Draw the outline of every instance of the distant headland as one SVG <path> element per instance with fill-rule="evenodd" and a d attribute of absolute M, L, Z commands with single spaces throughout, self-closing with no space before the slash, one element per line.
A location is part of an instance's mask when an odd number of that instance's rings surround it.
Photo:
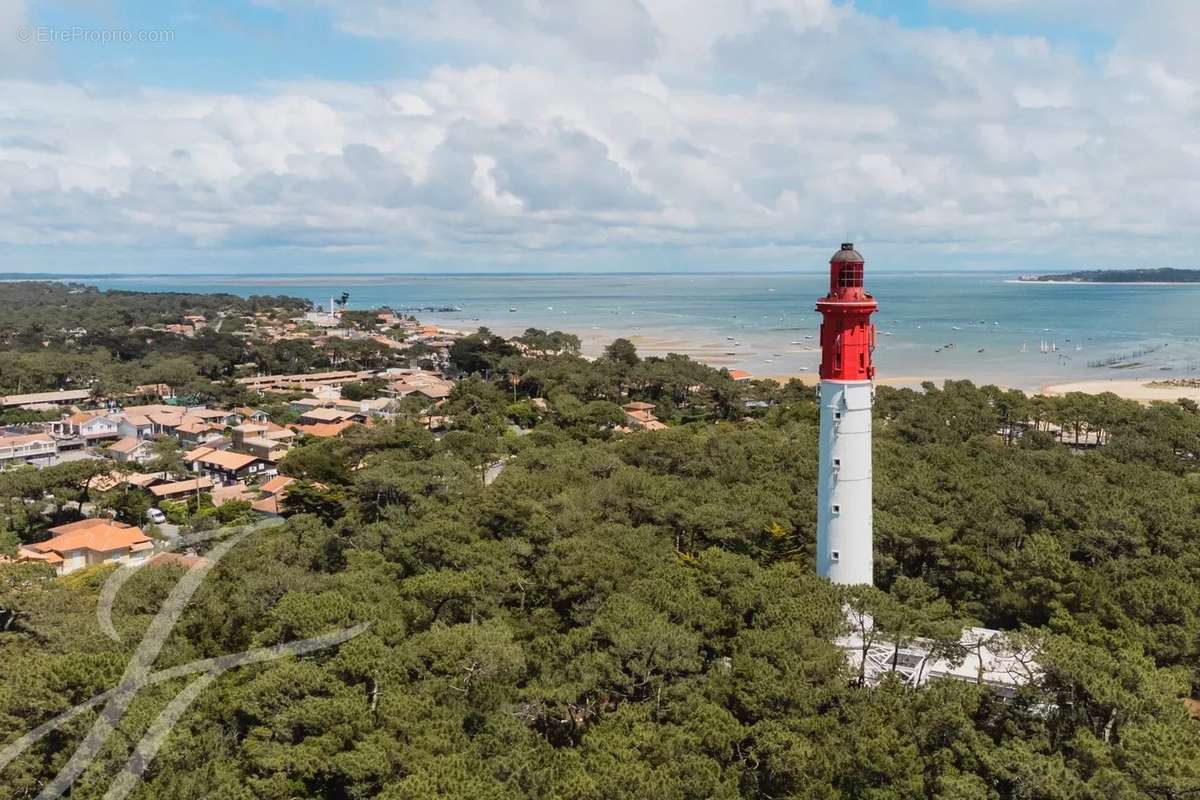
<path fill-rule="evenodd" d="M 1022 282 L 1037 282 L 1106 283 L 1200 283 L 1200 269 L 1152 268 L 1148 269 L 1113 269 L 1080 271 L 1058 274 L 1036 275 L 1025 275 L 1018 278 Z"/>

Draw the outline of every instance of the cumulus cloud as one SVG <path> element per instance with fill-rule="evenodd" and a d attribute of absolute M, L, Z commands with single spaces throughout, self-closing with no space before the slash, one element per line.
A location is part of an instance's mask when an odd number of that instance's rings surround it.
<path fill-rule="evenodd" d="M 636 253 L 720 254 L 727 265 L 783 263 L 855 232 L 886 248 L 963 258 L 995 254 L 1112 262 L 1181 261 L 1196 255 L 1200 141 L 1196 139 L 1200 64 L 1187 46 L 1145 47 L 1155 31 L 1186 39 L 1189 5 L 1156 0 L 1152 16 L 1127 19 L 1112 49 L 1087 60 L 1045 38 L 907 27 L 825 0 L 712 0 L 701 14 L 684 0 L 356 2 L 326 6 L 338 26 L 354 35 L 453 42 L 462 46 L 454 62 L 420 76 L 370 84 L 303 82 L 250 86 L 241 94 L 74 85 L 12 77 L 0 81 L 0 241 L 9 244 L 197 248 L 350 248 L 476 263 L 539 263 L 563 254 L 584 254 L 611 268 Z M 1000 0 L 952 0 L 1003 9 Z"/>

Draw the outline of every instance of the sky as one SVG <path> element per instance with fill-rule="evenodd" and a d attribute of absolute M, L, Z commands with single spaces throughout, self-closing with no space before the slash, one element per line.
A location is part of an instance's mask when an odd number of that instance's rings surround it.
<path fill-rule="evenodd" d="M 262 272 L 765 271 L 817 266 L 843 241 L 854 241 L 875 268 L 1048 270 L 1103 267 L 1200 266 L 1200 93 L 1200 0 L 297 0 L 246 2 L 0 1 L 0 272 Z"/>

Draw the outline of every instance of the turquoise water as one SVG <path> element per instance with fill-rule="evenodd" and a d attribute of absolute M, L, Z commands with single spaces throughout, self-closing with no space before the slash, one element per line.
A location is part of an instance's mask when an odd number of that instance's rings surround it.
<path fill-rule="evenodd" d="M 716 364 L 743 367 L 759 375 L 814 372 L 818 361 L 815 348 L 818 317 L 812 306 L 825 289 L 826 275 L 810 271 L 801 273 L 480 275 L 172 276 L 88 280 L 100 288 L 297 295 L 327 306 L 330 296 L 350 292 L 349 309 L 389 305 L 397 310 L 450 304 L 464 309 L 455 313 L 415 312 L 423 320 L 468 331 L 482 324 L 507 335 L 531 326 L 580 334 L 590 352 L 618 335 L 636 337 L 644 352 L 685 351 Z M 1200 377 L 1200 285 L 1016 284 L 1013 272 L 914 273 L 868 272 L 867 283 L 881 305 L 875 321 L 880 332 L 875 358 L 880 377 L 965 378 L 1030 389 L 1061 381 L 1089 378 Z M 1147 349 L 1152 350 L 1121 369 L 1087 364 Z M 1044 341 L 1058 350 L 1042 354 L 1039 345 Z"/>

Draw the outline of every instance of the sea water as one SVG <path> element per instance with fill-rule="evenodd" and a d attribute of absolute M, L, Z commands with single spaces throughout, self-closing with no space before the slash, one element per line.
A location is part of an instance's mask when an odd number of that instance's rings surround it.
<path fill-rule="evenodd" d="M 405 274 L 144 276 L 85 280 L 104 289 L 282 294 L 304 297 L 323 306 L 347 291 L 351 310 L 385 306 L 415 313 L 421 320 L 464 331 L 486 326 L 507 336 L 531 327 L 572 332 L 584 339 L 586 352 L 594 353 L 618 335 L 635 339 L 644 353 L 684 352 L 718 366 L 740 367 L 761 376 L 816 373 L 819 317 L 813 303 L 827 288 L 827 273 L 811 271 L 788 273 L 524 274 L 428 275 Z M 1071 380 L 1114 378 L 1200 378 L 1200 285 L 1017 283 L 1012 272 L 910 273 L 879 271 L 867 275 L 868 288 L 878 300 L 876 364 L 880 378 L 929 379 L 961 378 L 1028 389 Z M 462 308 L 453 312 L 420 310 L 440 307 Z"/>

